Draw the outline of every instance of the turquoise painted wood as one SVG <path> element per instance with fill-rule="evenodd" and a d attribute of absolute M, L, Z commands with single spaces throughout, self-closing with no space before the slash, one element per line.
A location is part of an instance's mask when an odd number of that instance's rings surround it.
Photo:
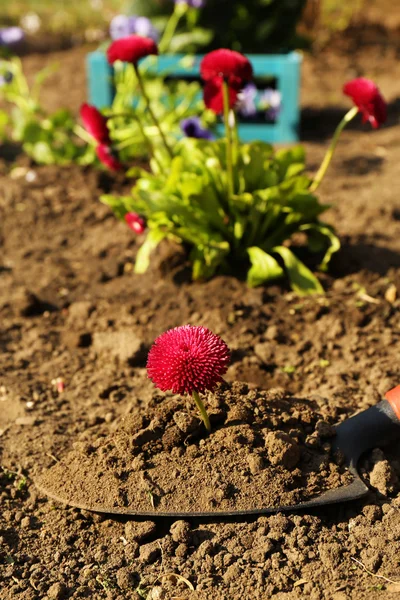
<path fill-rule="evenodd" d="M 288 143 L 298 141 L 298 136 L 300 116 L 299 97 L 300 87 L 300 74 L 302 58 L 298 51 L 285 54 L 273 55 L 247 55 L 253 66 L 256 82 L 272 79 L 276 88 L 280 92 L 282 100 L 281 108 L 275 123 L 254 123 L 241 119 L 239 123 L 239 134 L 242 141 L 258 140 L 274 143 Z M 112 103 L 115 91 L 113 85 L 113 69 L 108 63 L 104 52 L 96 51 L 88 55 L 87 60 L 88 94 L 90 103 L 99 108 L 109 107 Z M 182 55 L 162 55 L 156 61 L 152 58 L 142 63 L 151 72 L 175 77 L 190 78 L 199 78 L 199 66 L 202 56 L 189 57 Z"/>

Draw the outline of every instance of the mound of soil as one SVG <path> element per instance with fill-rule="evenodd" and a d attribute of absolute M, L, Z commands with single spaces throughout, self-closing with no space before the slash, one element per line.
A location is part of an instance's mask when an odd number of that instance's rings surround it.
<path fill-rule="evenodd" d="M 48 490 L 53 496 L 86 509 L 124 509 L 134 512 L 179 513 L 242 511 L 297 504 L 338 486 L 347 484 L 352 479 L 331 459 L 329 439 L 334 436 L 334 430 L 322 417 L 314 403 L 259 390 L 249 390 L 246 384 L 222 385 L 208 400 L 211 405 L 210 418 L 215 430 L 208 436 L 203 425 L 195 415 L 188 412 L 184 401 L 176 397 L 167 399 L 155 393 L 145 408 L 133 416 L 125 417 L 120 427 L 110 435 L 89 441 L 75 441 L 73 450 L 38 480 L 39 489 Z"/>

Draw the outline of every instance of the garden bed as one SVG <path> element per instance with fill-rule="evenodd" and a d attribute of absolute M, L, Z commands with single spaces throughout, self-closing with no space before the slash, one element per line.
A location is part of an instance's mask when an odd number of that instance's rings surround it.
<path fill-rule="evenodd" d="M 386 391 L 399 383 L 400 212 L 398 203 L 400 143 L 396 114 L 394 64 L 389 53 L 375 68 L 390 74 L 377 81 L 392 102 L 388 127 L 373 133 L 346 132 L 328 178 L 321 188 L 321 200 L 333 205 L 326 218 L 337 227 L 344 248 L 333 258 L 331 272 L 321 278 L 327 295 L 301 299 L 279 285 L 251 290 L 233 277 L 217 277 L 206 284 L 190 284 L 190 271 L 181 249 L 162 243 L 148 274 L 139 276 L 131 272 L 138 245 L 131 231 L 98 202 L 99 194 L 129 190 L 128 181 L 93 169 L 36 167 L 21 156 L 10 176 L 10 162 L 0 163 L 0 441 L 1 463 L 6 471 L 0 478 L 0 585 L 5 598 L 141 598 L 152 592 L 152 598 L 260 598 L 330 600 L 397 598 L 400 586 L 400 532 L 400 446 L 373 450 L 362 462 L 362 472 L 372 491 L 363 501 L 307 513 L 232 520 L 144 520 L 113 519 L 56 504 L 37 492 L 32 479 L 65 457 L 74 442 L 91 442 L 119 431 L 123 420 L 130 422 L 143 411 L 155 393 L 144 368 L 147 350 L 155 337 L 168 328 L 187 323 L 206 326 L 223 337 L 232 350 L 232 363 L 226 376 L 227 382 L 245 381 L 254 397 L 256 387 L 267 392 L 265 396 L 317 406 L 324 420 L 334 423 L 379 401 Z M 305 61 L 303 99 L 313 117 L 316 132 L 332 130 L 332 110 L 341 97 L 328 94 L 352 72 L 335 55 Z M 78 76 L 74 52 L 62 56 L 65 69 L 59 77 L 66 87 Z M 324 151 L 323 143 L 307 144 L 309 170 L 318 166 Z M 48 104 L 60 102 L 60 91 L 54 88 Z M 307 117 L 307 137 L 313 136 L 311 122 Z M 218 492 L 218 484 L 210 484 L 207 493 Z M 70 102 L 79 102 L 76 90 Z"/>

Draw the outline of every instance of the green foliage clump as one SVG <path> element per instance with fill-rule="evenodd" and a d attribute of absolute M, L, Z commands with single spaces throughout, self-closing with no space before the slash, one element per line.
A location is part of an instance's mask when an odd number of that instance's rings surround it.
<path fill-rule="evenodd" d="M 0 135 L 5 138 L 9 130 L 14 141 L 22 144 L 23 150 L 38 163 L 63 165 L 72 162 L 85 165 L 94 161 L 95 155 L 93 147 L 83 144 L 75 134 L 76 125 L 74 116 L 67 109 L 61 109 L 50 115 L 45 112 L 40 103 L 40 94 L 42 85 L 46 78 L 55 70 L 52 66 L 37 73 L 32 86 L 29 86 L 25 77 L 20 59 L 14 57 L 7 60 L 0 60 L 0 75 L 6 79 L 0 89 L 0 97 L 12 106 L 8 114 L 4 110 L 0 114 Z"/>
<path fill-rule="evenodd" d="M 246 272 L 248 284 L 253 287 L 287 275 L 294 290 L 299 293 L 319 293 L 323 290 L 317 279 L 299 258 L 296 248 L 296 236 L 312 251 L 321 253 L 321 268 L 326 268 L 332 253 L 339 248 L 339 242 L 330 227 L 320 222 L 319 216 L 329 207 L 321 204 L 316 196 L 309 191 L 311 181 L 304 173 L 304 151 L 302 147 L 276 151 L 268 144 L 257 142 L 235 146 L 234 193 L 230 198 L 226 165 L 226 140 L 212 142 L 187 138 L 176 143 L 172 160 L 161 154 L 152 163 L 152 172 L 140 171 L 130 197 L 103 196 L 102 201 L 112 208 L 117 217 L 123 219 L 128 212 L 138 213 L 146 217 L 148 229 L 147 237 L 137 255 L 136 272 L 143 273 L 148 267 L 151 253 L 163 238 L 178 240 L 189 249 L 194 281 L 208 279 L 218 272 L 240 275 Z"/>

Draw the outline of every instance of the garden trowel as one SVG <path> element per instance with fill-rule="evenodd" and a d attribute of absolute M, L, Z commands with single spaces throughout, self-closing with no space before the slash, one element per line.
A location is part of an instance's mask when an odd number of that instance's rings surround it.
<path fill-rule="evenodd" d="M 298 504 L 268 507 L 262 506 L 258 508 L 249 510 L 201 512 L 167 512 L 135 510 L 135 507 L 124 507 L 118 508 L 100 505 L 89 506 L 69 498 L 67 491 L 64 496 L 58 492 L 54 492 L 48 484 L 42 486 L 40 478 L 36 482 L 36 486 L 42 493 L 59 502 L 82 509 L 102 513 L 142 517 L 163 517 L 182 518 L 205 517 L 222 517 L 254 515 L 312 509 L 320 506 L 340 503 L 361 498 L 368 493 L 369 489 L 360 477 L 357 468 L 358 460 L 363 453 L 370 449 L 383 446 L 395 440 L 400 440 L 400 385 L 387 393 L 381 402 L 347 419 L 335 427 L 336 435 L 333 441 L 333 453 L 339 453 L 343 458 L 344 464 L 353 477 L 353 481 L 347 485 L 327 491 L 316 497 Z"/>

